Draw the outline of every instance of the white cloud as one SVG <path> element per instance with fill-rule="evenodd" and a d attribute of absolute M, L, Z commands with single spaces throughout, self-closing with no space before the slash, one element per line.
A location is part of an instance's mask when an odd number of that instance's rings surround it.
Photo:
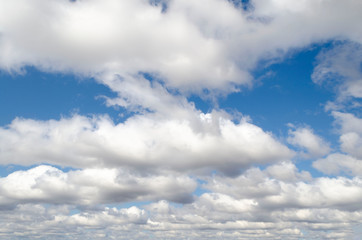
<path fill-rule="evenodd" d="M 352 227 L 361 220 L 362 183 L 360 178 L 312 178 L 309 173 L 300 171 L 289 161 L 294 153 L 268 133 L 244 118 L 239 122 L 232 121 L 230 116 L 219 110 L 206 114 L 200 112 L 185 98 L 191 93 L 203 95 L 206 88 L 210 95 L 238 91 L 239 86 L 252 86 L 251 72 L 260 60 L 278 60 L 291 50 L 307 47 L 314 43 L 338 39 L 349 43 L 319 55 L 313 78 L 316 83 L 325 82 L 327 74 L 340 74 L 343 78 L 339 92 L 342 97 L 360 97 L 360 73 L 357 65 L 360 60 L 362 1 L 317 0 L 292 1 L 282 0 L 254 0 L 250 9 L 245 11 L 224 0 L 167 0 L 167 10 L 146 0 L 84 0 L 78 1 L 0 0 L 0 68 L 7 71 L 19 71 L 28 66 L 51 72 L 68 72 L 87 77 L 92 77 L 119 95 L 113 99 L 105 96 L 108 106 L 118 105 L 137 113 L 124 122 L 116 124 L 106 116 L 85 117 L 76 115 L 58 120 L 41 121 L 17 118 L 10 125 L 0 128 L 0 163 L 27 165 L 46 163 L 83 169 L 65 172 L 51 166 L 40 166 L 24 171 L 18 171 L 0 179 L 0 235 L 7 237 L 90 239 L 118 238 L 131 239 L 210 239 L 214 238 L 237 239 L 299 239 L 303 237 L 313 239 L 348 239 L 353 235 Z M 350 114 L 334 113 L 341 127 L 341 150 L 351 155 L 334 154 L 314 162 L 314 167 L 326 173 L 348 172 L 360 176 L 361 136 L 362 132 L 360 119 Z M 331 152 L 328 144 L 307 127 L 290 130 L 289 142 L 306 150 L 304 154 L 310 157 L 320 157 Z M 131 201 L 153 201 L 148 206 L 118 209 L 102 207 L 98 204 L 117 203 Z M 198 180 L 205 180 L 204 188 L 209 191 L 199 196 L 192 196 Z M 266 170 L 248 167 L 256 164 L 268 164 Z M 153 75 L 153 81 L 143 78 L 142 71 Z M 82 205 L 78 213 L 71 213 L 74 205 Z M 202 170 L 215 173 L 207 178 Z M 186 203 L 175 207 L 170 202 Z M 51 204 L 42 206 L 37 203 Z"/>
<path fill-rule="evenodd" d="M 353 176 L 361 176 L 362 174 L 362 119 L 361 119 L 350 113 L 345 113 L 333 111 L 332 114 L 338 127 L 338 132 L 341 134 L 339 139 L 340 143 L 340 150 L 345 153 L 333 153 L 323 158 L 313 162 L 313 167 L 326 174 L 331 174 L 336 175 L 341 174 L 345 174 Z"/>
<path fill-rule="evenodd" d="M 334 111 L 332 114 L 335 119 L 337 124 L 339 125 L 341 129 L 340 130 L 342 134 L 350 132 L 354 132 L 358 134 L 362 134 L 362 119 L 361 119 L 350 113 L 346 113 Z"/>
<path fill-rule="evenodd" d="M 362 61 L 362 47 L 361 43 L 348 42 L 346 43 L 338 44 L 331 49 L 321 52 L 317 57 L 317 64 L 312 75 L 313 81 L 318 84 L 324 84 L 333 86 L 337 83 L 338 94 L 337 105 L 344 102 L 349 97 L 362 98 L 362 71 L 361 67 Z M 330 102 L 327 107 L 331 108 L 332 106 Z"/>
<path fill-rule="evenodd" d="M 68 119 L 40 121 L 21 119 L 16 119 L 8 126 L 0 129 L 0 135 L 1 163 L 26 165 L 37 164 L 45 162 L 62 166 L 85 167 L 96 167 L 103 166 L 118 167 L 122 166 L 136 168 L 143 171 L 161 171 L 166 170 L 189 171 L 195 169 L 217 169 L 229 174 L 237 174 L 242 169 L 256 163 L 263 164 L 288 159 L 293 156 L 293 152 L 273 138 L 270 134 L 243 119 L 239 123 L 235 123 L 216 112 L 208 114 L 201 114 L 193 119 L 174 119 L 166 120 L 151 114 L 142 116 L 138 115 L 128 119 L 125 123 L 114 124 L 107 116 L 101 116 L 90 118 L 76 115 Z"/>
<path fill-rule="evenodd" d="M 314 133 L 312 129 L 308 127 L 303 127 L 305 128 L 297 128 L 294 130 L 289 130 L 289 133 L 288 131 L 289 136 L 287 140 L 288 142 L 289 143 L 298 147 L 306 150 L 306 152 L 302 152 L 300 156 L 308 158 L 320 157 L 325 155 L 329 153 L 331 150 L 328 143 Z"/>
<path fill-rule="evenodd" d="M 70 71 L 87 75 L 94 75 L 98 73 L 109 72 L 123 76 L 134 75 L 141 71 L 153 73 L 165 82 L 168 87 L 199 93 L 204 88 L 228 92 L 235 90 L 235 85 L 250 84 L 251 78 L 249 72 L 260 59 L 279 57 L 290 49 L 304 47 L 312 43 L 335 38 L 349 39 L 356 42 L 362 42 L 359 23 L 362 18 L 358 9 L 362 6 L 359 1 L 344 1 L 343 5 L 337 0 L 309 1 L 297 2 L 254 0 L 252 10 L 246 11 L 236 8 L 227 0 L 204 0 L 200 1 L 182 0 L 168 1 L 167 11 L 163 13 L 160 5 L 156 6 L 144 0 L 120 1 L 113 0 L 97 1 L 48 1 L 44 3 L 38 0 L 27 1 L 23 0 L 10 1 L 2 0 L 0 10 L 1 52 L 0 65 L 3 69 L 12 70 L 28 65 L 32 65 L 48 71 Z"/>
<path fill-rule="evenodd" d="M 361 176 L 362 174 L 362 161 L 361 159 L 357 159 L 351 156 L 343 154 L 336 153 L 334 154 L 328 155 L 326 158 L 317 160 L 318 161 L 313 162 L 313 167 L 326 174 L 335 174 L 335 175 L 343 173 L 354 176 Z"/>
<path fill-rule="evenodd" d="M 176 202 L 188 202 L 192 201 L 192 194 L 196 187 L 196 181 L 187 176 L 167 175 L 148 175 L 144 176 L 133 172 L 120 169 L 87 169 L 67 172 L 63 172 L 55 167 L 41 165 L 25 171 L 17 171 L 3 178 L 0 178 L 0 194 L 1 192 L 0 205 L 3 207 L 24 203 L 39 203 L 70 204 L 84 206 L 90 206 L 98 204 L 127 202 L 134 201 L 147 201 L 164 199 Z"/>
<path fill-rule="evenodd" d="M 299 173 L 299 176 L 295 177 L 294 181 L 286 181 L 268 177 L 270 169 L 263 171 L 256 169 L 250 169 L 244 174 L 235 178 L 229 178 L 218 176 L 213 176 L 204 187 L 214 192 L 225 194 L 237 199 L 253 199 L 261 208 L 269 209 L 304 208 L 327 208 L 338 209 L 348 211 L 352 209 L 357 210 L 362 210 L 358 203 L 362 197 L 362 182 L 360 178 L 356 178 L 350 179 L 341 177 L 335 178 L 319 178 L 313 179 L 309 176 Z M 346 195 L 341 196 L 339 192 L 344 192 Z M 290 168 L 290 171 L 294 172 L 294 169 Z"/>
<path fill-rule="evenodd" d="M 203 208 L 207 208 L 210 211 L 222 212 L 229 213 L 233 213 L 252 212 L 257 207 L 258 203 L 252 199 L 244 199 L 238 200 L 231 197 L 230 196 L 218 193 L 206 193 L 199 197 L 197 204 L 198 204 L 198 208 L 199 207 Z"/>
<path fill-rule="evenodd" d="M 341 150 L 347 153 L 356 158 L 362 159 L 362 119 L 357 117 L 351 113 L 333 112 L 332 114 L 340 128 L 341 137 L 340 135 Z"/>
<path fill-rule="evenodd" d="M 343 134 L 340 138 L 341 144 L 341 148 L 343 151 L 348 153 L 357 158 L 362 159 L 362 136 L 354 132 L 350 132 L 350 133 Z"/>
<path fill-rule="evenodd" d="M 151 237 L 161 239 L 206 239 L 220 237 L 227 239 L 243 238 L 250 239 L 276 239 L 281 236 L 285 239 L 312 238 L 333 239 L 332 235 L 340 234 L 344 236 L 336 239 L 350 238 L 355 235 L 352 229 L 362 220 L 362 211 L 360 203 L 362 196 L 362 182 L 360 178 L 349 179 L 341 177 L 335 178 L 317 178 L 304 181 L 302 174 L 286 182 L 269 176 L 269 170 L 263 170 L 253 168 L 236 178 L 217 176 L 207 179 L 204 187 L 212 191 L 195 197 L 195 201 L 188 204 L 176 205 L 164 200 L 149 203 L 144 206 L 121 208 L 99 206 L 94 208 L 76 208 L 71 205 L 61 205 L 61 199 L 66 203 L 66 198 L 58 198 L 58 205 L 18 204 L 14 210 L 1 209 L 0 218 L 0 231 L 5 237 L 15 233 L 27 236 L 35 236 L 45 239 L 51 235 L 55 239 L 61 239 L 61 234 L 66 232 L 68 239 L 76 239 L 81 235 L 91 239 L 121 237 L 128 239 L 135 239 Z M 82 182 L 81 186 L 92 189 L 103 184 L 96 179 L 92 179 L 84 173 L 89 170 L 60 173 L 68 176 L 68 182 Z M 41 177 L 36 178 L 38 183 L 31 191 L 36 191 L 41 184 L 46 182 L 58 189 L 57 184 L 50 184 L 49 178 L 60 178 L 55 175 L 59 170 L 46 166 L 41 166 L 49 172 Z M 25 172 L 15 172 L 19 175 L 25 175 L 39 169 L 34 168 Z M 259 193 L 251 190 L 262 188 Z M 78 178 L 70 176 L 77 173 Z M 101 191 L 95 198 L 102 196 Z M 267 187 L 273 191 L 265 191 Z M 289 167 L 293 173 L 295 169 Z M 23 195 L 27 195 L 26 189 Z M 38 229 L 33 231 L 28 229 Z M 90 232 L 95 235 L 90 236 Z"/>
<path fill-rule="evenodd" d="M 225 49 L 225 44 L 214 37 L 204 36 L 198 25 L 205 21 L 210 22 L 213 32 L 233 22 L 242 22 L 246 21 L 239 11 L 225 1 L 207 1 L 208 10 L 204 8 L 202 4 L 191 1 L 172 1 L 166 14 L 161 12 L 161 7 L 156 7 L 143 0 L 131 1 L 78 1 L 74 3 L 67 1 L 50 1 L 45 4 L 36 0 L 30 2 L 20 0 L 12 2 L 1 1 L 1 46 L 2 53 L 0 65 L 6 69 L 16 69 L 25 65 L 33 65 L 49 71 L 73 71 L 77 73 L 92 74 L 109 71 L 123 75 L 136 74 L 140 71 L 158 74 L 171 87 L 199 90 L 204 87 L 218 89 L 228 88 L 234 84 L 243 84 L 249 82 L 250 76 L 238 67 Z M 219 19 L 225 19 L 225 24 L 215 20 L 215 16 Z M 198 15 L 203 19 L 193 19 Z M 223 15 L 218 17 L 214 14 Z"/>
<path fill-rule="evenodd" d="M 280 162 L 279 164 L 275 164 L 270 166 L 266 168 L 265 172 L 271 177 L 280 180 L 288 182 L 293 181 L 302 180 L 307 181 L 312 179 L 312 178 L 309 172 L 305 171 L 300 172 L 299 173 L 297 168 L 293 163 L 289 162 Z"/>

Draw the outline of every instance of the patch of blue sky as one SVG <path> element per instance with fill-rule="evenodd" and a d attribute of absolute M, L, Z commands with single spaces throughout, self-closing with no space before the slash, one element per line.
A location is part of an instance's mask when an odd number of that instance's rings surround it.
<path fill-rule="evenodd" d="M 315 58 L 320 51 L 331 47 L 331 43 L 319 44 L 291 55 L 280 62 L 256 69 L 253 74 L 258 81 L 252 90 L 244 89 L 240 92 L 218 99 L 219 108 L 231 112 L 237 111 L 252 118 L 253 123 L 281 138 L 286 137 L 288 130 L 287 124 L 291 123 L 298 127 L 307 125 L 314 129 L 315 133 L 330 141 L 333 149 L 338 149 L 338 136 L 332 128 L 334 118 L 324 110 L 324 104 L 336 98 L 335 94 L 331 89 L 327 89 L 312 82 L 311 77 L 314 68 Z M 83 115 L 102 114 L 108 114 L 116 122 L 121 122 L 132 114 L 122 108 L 106 107 L 104 99 L 96 96 L 116 97 L 116 94 L 103 85 L 97 83 L 92 79 L 83 79 L 72 75 L 48 73 L 44 73 L 32 67 L 28 67 L 25 74 L 11 74 L 0 72 L 0 125 L 3 126 L 10 123 L 16 117 L 35 119 L 39 120 L 58 119 L 63 116 L 67 117 L 75 113 Z M 204 112 L 210 112 L 215 107 L 215 103 L 203 99 L 196 95 L 192 95 L 187 99 L 195 103 L 196 108 Z M 310 170 L 314 177 L 321 174 L 313 168 L 310 161 L 302 160 L 296 162 L 303 169 Z M 1 176 L 5 176 L 17 169 L 28 169 L 28 167 L 13 166 L 0 169 Z M 139 73 L 152 82 L 154 81 L 152 74 L 146 73 Z M 201 194 L 203 190 L 199 189 L 197 194 Z"/>
<path fill-rule="evenodd" d="M 250 1 L 251 0 L 227 0 L 232 3 L 233 3 L 235 7 L 242 8 L 242 9 L 247 11 L 248 10 L 252 9 L 252 5 Z"/>
<path fill-rule="evenodd" d="M 72 208 L 69 213 L 70 217 L 71 215 L 75 215 L 81 213 L 81 211 L 77 208 Z"/>
<path fill-rule="evenodd" d="M 323 48 L 329 47 L 329 43 L 312 47 L 292 55 L 281 62 L 273 64 L 265 68 L 256 69 L 254 73 L 254 77 L 259 80 L 252 90 L 244 89 L 239 93 L 231 94 L 224 99 L 220 99 L 220 108 L 230 111 L 236 110 L 251 117 L 253 123 L 261 127 L 266 131 L 270 131 L 278 135 L 286 135 L 288 129 L 286 126 L 289 122 L 297 127 L 301 127 L 307 125 L 314 129 L 315 133 L 336 144 L 338 140 L 338 136 L 331 129 L 334 120 L 330 113 L 324 110 L 324 106 L 327 101 L 331 101 L 335 99 L 335 92 L 329 90 L 312 82 L 311 77 L 314 67 L 315 57 L 320 51 Z"/>
<path fill-rule="evenodd" d="M 250 116 L 254 124 L 280 137 L 287 137 L 288 129 L 287 124 L 291 123 L 297 127 L 301 127 L 310 126 L 316 134 L 321 136 L 331 142 L 331 147 L 335 149 L 338 148 L 338 136 L 333 129 L 334 118 L 324 109 L 327 101 L 332 101 L 336 98 L 336 94 L 332 88 L 326 88 L 316 84 L 310 79 L 315 65 L 315 58 L 319 52 L 323 49 L 332 47 L 330 42 L 329 42 L 324 44 L 312 46 L 299 52 L 294 52 L 282 61 L 275 63 L 264 68 L 262 65 L 252 73 L 257 82 L 252 89 L 242 88 L 240 92 L 233 93 L 224 98 L 220 98 L 218 101 L 219 108 L 231 113 L 239 112 L 243 115 Z M 196 95 L 192 95 L 188 99 L 195 103 L 196 108 L 205 113 L 211 111 L 215 107 L 215 103 L 204 99 Z"/>
<path fill-rule="evenodd" d="M 154 6 L 159 7 L 161 7 L 161 12 L 164 13 L 166 12 L 168 8 L 168 3 L 167 5 L 168 0 L 149 0 L 149 3 Z"/>
<path fill-rule="evenodd" d="M 0 177 L 6 177 L 10 174 L 17 171 L 26 171 L 40 165 L 46 165 L 54 167 L 66 173 L 67 172 L 79 170 L 81 169 L 79 169 L 67 166 L 65 167 L 54 165 L 46 163 L 47 164 L 36 164 L 27 166 L 25 165 L 18 165 L 14 164 L 4 165 L 0 165 Z"/>
<path fill-rule="evenodd" d="M 312 46 L 299 52 L 292 53 L 282 61 L 275 63 L 264 68 L 259 68 L 255 70 L 253 74 L 255 79 L 258 79 L 257 83 L 251 90 L 242 88 L 241 92 L 231 94 L 225 98 L 219 99 L 219 108 L 232 113 L 236 111 L 251 117 L 253 123 L 267 131 L 271 132 L 287 144 L 285 140 L 288 134 L 288 124 L 290 123 L 297 127 L 304 127 L 308 126 L 312 128 L 316 134 L 320 136 L 330 143 L 332 149 L 339 150 L 339 135 L 335 132 L 334 119 L 329 112 L 325 111 L 324 107 L 327 102 L 335 100 L 336 96 L 332 86 L 327 88 L 313 83 L 311 77 L 316 62 L 315 58 L 322 49 L 330 49 L 333 45 L 331 41 L 326 43 Z M 314 159 L 300 159 L 296 158 L 294 161 L 297 167 L 310 172 L 313 177 L 321 177 L 325 175 L 312 167 L 312 163 Z M 214 107 L 212 102 L 206 101 L 198 96 L 194 95 L 189 98 L 190 101 L 194 102 L 196 107 L 204 112 L 210 112 Z M 296 151 L 302 150 L 289 145 L 290 148 Z"/>
<path fill-rule="evenodd" d="M 197 196 L 200 196 L 204 194 L 205 193 L 210 193 L 211 191 L 207 189 L 204 188 L 204 185 L 207 184 L 207 181 L 201 179 L 197 179 L 197 184 L 198 184 L 196 189 L 193 194 Z"/>
<path fill-rule="evenodd" d="M 35 166 L 24 166 L 9 164 L 11 165 L 1 166 L 0 167 L 0 177 L 6 177 L 10 174 L 16 171 L 25 171 L 34 167 Z"/>
<path fill-rule="evenodd" d="M 114 121 L 122 121 L 121 109 L 110 108 L 105 105 L 105 100 L 98 97 L 103 95 L 115 98 L 116 94 L 103 85 L 98 84 L 92 79 L 84 79 L 71 75 L 48 73 L 42 72 L 32 67 L 28 67 L 25 74 L 11 74 L 4 72 L 0 72 L 0 126 L 7 125 L 16 117 L 40 120 L 59 119 L 62 117 L 68 117 L 74 114 L 88 115 L 97 114 L 107 114 L 111 116 Z"/>
<path fill-rule="evenodd" d="M 198 95 L 193 94 L 189 96 L 188 99 L 191 102 L 193 102 L 196 108 L 204 113 L 210 113 L 214 108 L 214 104 L 209 101 L 202 98 Z"/>
<path fill-rule="evenodd" d="M 323 173 L 316 169 L 312 166 L 313 162 L 314 161 L 308 160 L 297 160 L 296 162 L 295 160 L 295 165 L 299 171 L 304 171 L 309 172 L 309 173 L 313 178 L 317 178 L 326 177 L 326 174 Z M 348 175 L 344 175 L 338 174 L 338 176 L 349 177 Z M 333 176 L 334 175 L 330 176 L 333 177 Z"/>

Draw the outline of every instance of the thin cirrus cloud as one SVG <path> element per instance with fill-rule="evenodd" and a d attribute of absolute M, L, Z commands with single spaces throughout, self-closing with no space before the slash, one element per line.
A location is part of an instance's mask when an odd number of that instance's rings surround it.
<path fill-rule="evenodd" d="M 348 97 L 352 97 L 361 98 L 362 94 L 361 80 L 362 76 L 360 71 L 360 67 L 362 60 L 361 56 L 362 48 L 361 43 L 349 42 L 343 44 L 338 44 L 331 49 L 321 52 L 317 57 L 317 64 L 312 75 L 313 81 L 318 84 L 323 84 L 329 80 L 337 79 L 342 82 L 339 88 L 339 97 L 342 100 Z"/>
<path fill-rule="evenodd" d="M 93 80 L 108 87 L 117 97 L 95 96 L 104 99 L 106 106 L 129 113 L 123 122 L 116 122 L 106 114 L 95 113 L 91 116 L 76 114 L 55 119 L 29 119 L 18 116 L 6 126 L 0 126 L 0 163 L 4 169 L 16 165 L 29 168 L 15 171 L 0 178 L 0 238 L 51 239 L 172 239 L 350 239 L 359 237 L 362 218 L 361 147 L 361 121 L 359 113 L 361 92 L 361 55 L 362 34 L 360 25 L 362 1 L 308 0 L 303 1 L 275 0 L 234 1 L 222 0 L 124 0 L 80 0 L 74 1 L 0 0 L 0 68 L 2 72 L 27 76 L 29 66 L 42 72 L 68 74 Z M 332 90 L 336 95 L 321 103 L 336 122 L 331 129 L 339 135 L 339 145 L 309 123 L 292 122 L 298 125 L 278 134 L 255 124 L 247 114 L 220 108 L 217 101 L 232 94 L 241 94 L 261 86 L 267 77 L 254 74 L 269 66 L 293 58 L 294 54 L 310 48 L 325 49 L 317 53 L 309 81 L 312 86 Z M 202 112 L 190 99 L 191 95 L 210 102 L 210 111 Z M 317 176 L 307 168 L 308 163 L 322 174 Z M 279 86 L 282 95 L 286 86 Z"/>

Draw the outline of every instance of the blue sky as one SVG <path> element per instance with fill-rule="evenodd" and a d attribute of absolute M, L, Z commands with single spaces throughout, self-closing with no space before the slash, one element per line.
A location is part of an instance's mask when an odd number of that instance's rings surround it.
<path fill-rule="evenodd" d="M 306 124 L 311 126 L 325 137 L 334 137 L 329 130 L 334 119 L 324 110 L 324 106 L 327 101 L 335 98 L 335 92 L 331 89 L 326 89 L 311 82 L 311 75 L 313 71 L 315 58 L 320 50 L 330 47 L 329 43 L 318 46 L 312 46 L 299 52 L 292 53 L 284 59 L 269 66 L 256 69 L 253 75 L 258 81 L 252 89 L 243 88 L 238 92 L 218 98 L 217 104 L 207 99 L 202 99 L 196 95 L 188 96 L 189 100 L 195 103 L 196 107 L 205 113 L 210 112 L 213 108 L 218 107 L 232 113 L 236 111 L 251 117 L 254 123 L 268 131 L 285 133 L 287 123 L 301 125 Z M 96 83 L 93 79 L 67 74 L 42 72 L 34 68 L 29 67 L 24 69 L 22 73 L 11 73 L 2 71 L 1 116 L 2 125 L 9 124 L 15 117 L 39 119 L 37 120 L 57 119 L 77 113 L 84 115 L 99 114 L 109 114 L 116 123 L 125 119 L 120 116 L 128 111 L 123 108 L 111 108 L 106 106 L 104 99 L 100 96 L 116 96 L 107 86 Z"/>
<path fill-rule="evenodd" d="M 156 1 L 134 0 L 28 1 L 0 1 L 0 223 L 0 239 L 101 239 L 107 238 L 124 239 L 359 239 L 361 235 L 362 211 L 362 117 L 361 113 L 362 83 L 362 35 L 360 27 L 362 3 L 350 0 L 293 1 L 163 0 Z"/>

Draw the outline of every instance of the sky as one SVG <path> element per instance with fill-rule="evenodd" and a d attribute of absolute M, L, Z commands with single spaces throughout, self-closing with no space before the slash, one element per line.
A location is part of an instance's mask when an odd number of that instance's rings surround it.
<path fill-rule="evenodd" d="M 348 0 L 116 0 L 0 0 L 0 239 L 296 239 L 362 239 L 362 71 L 362 0 Z"/>

